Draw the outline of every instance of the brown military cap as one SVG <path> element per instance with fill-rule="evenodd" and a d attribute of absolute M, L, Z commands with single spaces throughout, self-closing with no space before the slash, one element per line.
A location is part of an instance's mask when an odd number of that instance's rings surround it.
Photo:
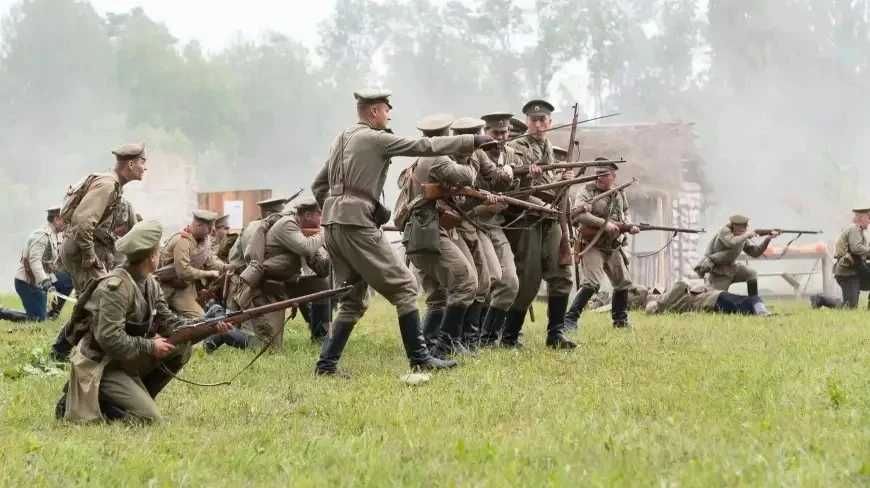
<path fill-rule="evenodd" d="M 556 159 L 556 160 L 561 161 L 567 161 L 567 150 L 561 147 L 556 146 L 552 146 L 553 152 Z"/>
<path fill-rule="evenodd" d="M 319 205 L 313 196 L 307 196 L 301 197 L 287 203 L 282 212 L 283 213 L 288 213 L 295 212 L 297 213 L 309 211 L 319 211 Z"/>
<path fill-rule="evenodd" d="M 729 217 L 729 219 L 730 223 L 738 225 L 747 225 L 750 219 L 748 217 L 738 214 L 736 214 Z"/>
<path fill-rule="evenodd" d="M 541 99 L 535 99 L 526 103 L 523 107 L 522 112 L 528 116 L 549 116 L 556 109 L 553 105 L 546 101 Z"/>
<path fill-rule="evenodd" d="M 393 108 L 389 101 L 389 97 L 393 94 L 390 90 L 378 89 L 362 89 L 364 90 L 355 91 L 354 96 L 357 101 L 357 105 L 366 105 L 380 103 L 385 103 L 391 109 Z"/>
<path fill-rule="evenodd" d="M 420 119 L 417 123 L 417 129 L 425 133 L 430 132 L 439 132 L 446 131 L 454 121 L 455 117 L 449 114 L 434 114 Z"/>
<path fill-rule="evenodd" d="M 497 112 L 484 115 L 480 117 L 485 123 L 485 128 L 489 130 L 500 131 L 509 131 L 511 128 L 511 119 L 513 114 L 505 112 Z"/>
<path fill-rule="evenodd" d="M 215 222 L 219 217 L 217 213 L 207 210 L 202 209 L 198 209 L 193 211 L 193 215 L 194 219 L 206 222 L 211 223 Z"/>
<path fill-rule="evenodd" d="M 214 226 L 217 228 L 228 228 L 230 227 L 229 220 L 230 215 L 223 215 L 218 217 L 215 221 Z"/>
<path fill-rule="evenodd" d="M 140 143 L 126 144 L 115 149 L 112 152 L 118 160 L 125 161 L 135 159 L 140 157 L 144 159 L 146 156 L 144 142 Z"/>
<path fill-rule="evenodd" d="M 851 210 L 855 213 L 866 213 L 870 214 L 870 207 L 866 207 L 862 208 L 857 208 Z"/>
<path fill-rule="evenodd" d="M 61 206 L 55 206 L 46 209 L 48 216 L 56 215 L 60 215 L 59 214 L 61 210 Z"/>
<path fill-rule="evenodd" d="M 136 224 L 130 229 L 128 233 L 116 241 L 115 246 L 116 250 L 128 256 L 139 254 L 159 247 L 163 231 L 162 226 L 159 221 L 150 220 L 140 222 Z"/>
<path fill-rule="evenodd" d="M 280 211 L 287 202 L 289 198 L 286 197 L 282 198 L 274 198 L 261 201 L 256 203 L 261 209 L 266 210 L 273 210 Z"/>
<path fill-rule="evenodd" d="M 471 117 L 463 117 L 454 121 L 451 125 L 451 129 L 455 135 L 460 134 L 479 134 L 481 130 L 486 124 L 483 120 Z"/>

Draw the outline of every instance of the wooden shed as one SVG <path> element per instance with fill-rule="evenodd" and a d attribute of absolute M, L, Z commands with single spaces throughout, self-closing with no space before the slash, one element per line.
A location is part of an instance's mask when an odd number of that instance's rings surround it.
<path fill-rule="evenodd" d="M 272 189 L 258 189 L 256 190 L 238 190 L 197 193 L 197 199 L 198 207 L 212 211 L 222 215 L 230 215 L 230 230 L 240 230 L 251 221 L 260 218 L 260 210 L 256 202 L 272 199 Z"/>

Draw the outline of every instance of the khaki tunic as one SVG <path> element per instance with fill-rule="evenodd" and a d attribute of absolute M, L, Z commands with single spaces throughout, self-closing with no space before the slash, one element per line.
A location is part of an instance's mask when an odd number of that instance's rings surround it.
<path fill-rule="evenodd" d="M 660 312 L 684 313 L 689 312 L 713 311 L 717 301 L 723 290 L 712 289 L 703 285 L 698 287 L 690 288 L 686 282 L 681 281 L 677 281 L 663 294 L 658 298 L 659 308 Z"/>
<path fill-rule="evenodd" d="M 160 413 L 154 400 L 141 380 L 160 365 L 172 359 L 185 363 L 191 354 L 189 346 L 177 346 L 168 357 L 158 360 L 153 357 L 153 337 L 167 336 L 191 324 L 172 313 L 164 298 L 159 284 L 153 276 L 133 277 L 126 268 L 116 268 L 100 282 L 84 303 L 83 319 L 88 330 L 72 351 L 70 389 L 67 399 L 67 418 L 76 422 L 99 419 L 98 398 L 124 409 L 132 416 L 144 420 L 159 420 Z M 120 365 L 119 360 L 144 360 L 139 376 L 131 376 Z"/>
<path fill-rule="evenodd" d="M 112 234 L 114 226 L 115 211 L 121 201 L 122 187 L 117 172 L 107 171 L 92 181 L 66 226 L 60 253 L 62 266 L 70 275 L 76 290 L 82 290 L 89 279 L 104 276 L 114 267 L 114 238 Z"/>
<path fill-rule="evenodd" d="M 163 266 L 173 265 L 179 282 L 183 283 L 183 287 L 174 287 L 172 283 L 163 284 L 163 291 L 170 308 L 176 313 L 185 318 L 200 319 L 205 316 L 205 312 L 197 302 L 196 281 L 207 279 L 206 270 L 225 271 L 229 266 L 219 261 L 211 252 L 208 238 L 198 244 L 191 234 L 183 231 L 174 235 L 170 238 L 162 252 L 162 262 Z M 204 255 L 204 258 L 196 255 Z"/>
<path fill-rule="evenodd" d="M 598 291 L 605 277 L 609 279 L 615 291 L 630 290 L 632 285 L 632 278 L 622 248 L 622 235 L 604 232 L 592 248 L 587 251 L 582 257 L 583 281 L 580 287 Z M 581 225 L 599 229 L 604 225 L 608 210 L 611 209 L 609 221 L 613 223 L 625 223 L 629 208 L 627 199 L 621 191 L 592 203 L 592 210 L 578 215 L 577 220 Z M 581 188 L 577 198 L 578 204 L 583 204 L 605 191 L 600 190 L 595 183 L 590 183 Z M 583 242 L 584 247 L 588 246 L 588 242 Z"/>
<path fill-rule="evenodd" d="M 30 233 L 21 254 L 20 265 L 14 278 L 28 283 L 32 286 L 37 286 L 45 280 L 50 279 L 50 275 L 54 270 L 54 265 L 57 258 L 59 237 L 55 229 L 50 223 Z M 32 283 L 25 267 L 25 261 L 34 278 Z"/>
<path fill-rule="evenodd" d="M 290 214 L 279 219 L 266 234 L 262 267 L 264 272 L 263 283 L 267 280 L 282 282 L 285 286 L 285 293 L 265 293 L 261 287 L 253 288 L 243 282 L 239 283 L 233 298 L 235 308 L 242 309 L 261 306 L 296 297 L 327 290 L 329 286 L 325 278 L 329 273 L 330 266 L 328 257 L 323 249 L 323 234 L 318 234 L 308 237 L 303 234 L 296 214 Z M 242 330 L 253 338 L 252 346 L 261 347 L 274 337 L 269 346 L 271 350 L 280 350 L 283 346 L 283 330 L 285 323 L 285 310 L 279 310 L 247 321 L 242 324 Z M 303 276 L 303 262 L 315 272 L 316 276 Z"/>
<path fill-rule="evenodd" d="M 863 229 L 857 225 L 853 224 L 844 228 L 841 232 L 835 244 L 834 255 L 836 262 L 834 269 L 834 275 L 844 277 L 856 276 L 858 271 L 855 265 L 853 254 L 863 258 L 870 256 L 870 249 Z"/>
<path fill-rule="evenodd" d="M 761 257 L 771 241 L 770 237 L 764 238 L 760 244 L 756 245 L 749 240 L 748 234 L 736 235 L 732 232 L 730 224 L 722 227 L 709 243 L 705 251 L 705 256 L 696 268 L 696 272 L 703 277 L 705 272 L 709 272 L 708 278 L 710 285 L 717 290 L 726 291 L 731 284 L 757 280 L 757 273 L 752 268 L 735 262 L 742 252 L 754 258 Z"/>
<path fill-rule="evenodd" d="M 332 145 L 329 158 L 315 178 L 311 190 L 322 209 L 322 224 L 325 228 L 325 245 L 331 259 L 336 283 L 355 283 L 354 289 L 342 298 L 336 319 L 355 324 L 368 308 L 367 285 L 382 295 L 395 306 L 400 317 L 417 309 L 417 283 L 412 273 L 404 264 L 382 231 L 376 227 L 373 219 L 378 196 L 382 195 L 384 184 L 392 156 L 434 156 L 473 151 L 474 137 L 470 135 L 414 139 L 399 137 L 386 130 L 376 130 L 363 123 L 358 123 L 339 134 Z"/>

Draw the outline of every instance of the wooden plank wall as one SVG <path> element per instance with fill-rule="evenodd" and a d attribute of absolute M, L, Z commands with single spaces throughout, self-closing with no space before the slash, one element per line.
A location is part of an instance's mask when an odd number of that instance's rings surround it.
<path fill-rule="evenodd" d="M 260 189 L 258 190 L 246 190 L 215 192 L 199 193 L 197 195 L 198 208 L 210 210 L 219 214 L 223 214 L 225 201 L 243 201 L 243 224 L 247 225 L 250 221 L 260 219 L 260 209 L 255 203 L 272 198 L 272 189 Z M 242 230 L 240 229 L 231 229 L 234 230 Z"/>

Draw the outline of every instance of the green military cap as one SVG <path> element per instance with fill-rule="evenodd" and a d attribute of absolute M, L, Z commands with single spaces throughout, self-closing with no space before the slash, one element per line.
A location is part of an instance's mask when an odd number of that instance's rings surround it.
<path fill-rule="evenodd" d="M 480 117 L 485 123 L 485 128 L 489 130 L 500 131 L 509 131 L 511 128 L 511 120 L 514 114 L 503 112 L 497 112 L 484 115 Z"/>
<path fill-rule="evenodd" d="M 230 227 L 229 220 L 230 215 L 223 215 L 218 217 L 215 221 L 214 226 L 217 228 L 228 228 Z"/>
<path fill-rule="evenodd" d="M 434 114 L 420 119 L 417 123 L 417 129 L 424 132 L 439 132 L 448 129 L 454 121 L 455 117 L 449 114 Z"/>
<path fill-rule="evenodd" d="M 266 210 L 273 210 L 280 211 L 289 199 L 286 197 L 281 198 L 274 198 L 261 201 L 256 203 L 261 209 Z"/>
<path fill-rule="evenodd" d="M 557 146 L 552 146 L 553 152 L 556 159 L 556 160 L 561 161 L 566 161 L 567 159 L 568 154 L 567 150 L 561 147 Z"/>
<path fill-rule="evenodd" d="M 539 99 L 535 99 L 526 103 L 523 107 L 522 112 L 528 116 L 549 116 L 555 109 L 555 107 L 547 101 Z"/>
<path fill-rule="evenodd" d="M 747 225 L 750 219 L 748 217 L 738 214 L 736 214 L 729 217 L 729 220 L 731 224 L 742 225 Z"/>
<path fill-rule="evenodd" d="M 145 145 L 143 141 L 142 143 L 138 143 L 126 144 L 119 147 L 112 151 L 118 160 L 132 160 L 140 157 L 144 159 L 145 157 Z"/>
<path fill-rule="evenodd" d="M 61 206 L 52 206 L 54 207 L 47 208 L 46 211 L 49 216 L 54 215 L 59 215 L 59 214 L 61 210 Z"/>
<path fill-rule="evenodd" d="M 198 209 L 193 211 L 193 215 L 194 219 L 206 222 L 211 223 L 215 222 L 219 217 L 217 213 L 207 210 L 202 209 Z"/>
<path fill-rule="evenodd" d="M 393 108 L 389 101 L 389 97 L 393 94 L 390 90 L 378 89 L 362 89 L 354 92 L 354 96 L 357 101 L 357 105 L 364 105 L 380 103 L 385 103 L 391 109 Z"/>
<path fill-rule="evenodd" d="M 595 173 L 598 174 L 604 174 L 619 170 L 619 166 L 614 163 L 611 163 L 604 166 L 596 167 Z"/>
<path fill-rule="evenodd" d="M 864 207 L 860 208 L 855 208 L 851 210 L 855 213 L 866 213 L 870 214 L 870 207 Z"/>
<path fill-rule="evenodd" d="M 160 244 L 163 232 L 162 224 L 154 219 L 137 223 L 130 229 L 128 233 L 116 241 L 115 246 L 116 250 L 128 256 L 139 254 L 156 249 Z"/>
<path fill-rule="evenodd" d="M 483 120 L 471 117 L 461 117 L 453 122 L 450 127 L 454 134 L 478 134 L 486 124 Z"/>

